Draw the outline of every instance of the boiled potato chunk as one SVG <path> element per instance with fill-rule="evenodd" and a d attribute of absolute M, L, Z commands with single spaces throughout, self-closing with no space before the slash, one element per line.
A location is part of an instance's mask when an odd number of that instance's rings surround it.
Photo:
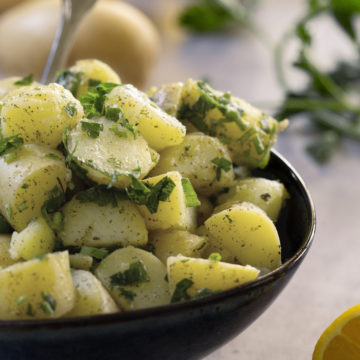
<path fill-rule="evenodd" d="M 48 254 L 41 259 L 34 259 L 12 265 L 0 271 L 0 318 L 4 320 L 9 320 L 55 318 L 63 316 L 73 308 L 75 299 L 75 290 L 70 271 L 68 251 Z"/>
<path fill-rule="evenodd" d="M 173 295 L 177 284 L 184 279 L 190 279 L 193 283 L 187 290 L 187 295 L 191 297 L 195 296 L 200 290 L 205 289 L 216 292 L 225 290 L 247 283 L 256 279 L 259 274 L 259 270 L 249 265 L 244 266 L 226 263 L 219 261 L 214 261 L 206 259 L 196 259 L 179 255 L 175 257 L 169 257 L 167 261 L 167 268 L 170 291 Z"/>
<path fill-rule="evenodd" d="M 108 292 L 101 283 L 91 272 L 83 270 L 72 270 L 71 272 L 76 292 L 76 298 L 74 307 L 70 312 L 65 315 L 68 317 L 83 316 L 100 314 L 104 314 L 118 312 L 119 310 L 116 304 Z"/>
<path fill-rule="evenodd" d="M 125 118 L 129 121 L 132 126 L 136 127 L 148 143 L 150 147 L 157 151 L 160 151 L 167 147 L 179 144 L 183 141 L 186 131 L 185 127 L 174 117 L 169 115 L 148 98 L 146 94 L 129 84 L 116 87 L 108 94 L 105 103 L 105 107 L 117 107 L 121 108 L 124 114 Z"/>
<path fill-rule="evenodd" d="M 232 253 L 232 262 L 257 267 L 264 267 L 272 270 L 278 267 L 281 263 L 281 248 L 279 236 L 275 226 L 265 212 L 253 204 L 244 202 L 231 207 L 213 215 L 205 221 L 205 226 L 211 236 L 215 239 L 218 246 L 225 248 Z"/>
<path fill-rule="evenodd" d="M 154 254 L 165 264 L 168 257 L 173 256 L 180 254 L 187 256 L 196 258 L 201 256 L 206 247 L 207 243 L 204 238 L 191 233 L 187 231 L 179 230 L 158 230 L 150 233 L 149 238 L 150 243 L 154 246 Z"/>
<path fill-rule="evenodd" d="M 153 230 L 162 229 L 160 230 L 172 229 L 193 230 L 196 226 L 196 207 L 187 207 L 185 196 L 181 180 L 182 178 L 181 174 L 176 171 L 172 171 L 165 174 L 145 179 L 144 182 L 153 185 L 159 182 L 162 178 L 167 177 L 171 179 L 175 183 L 175 187 L 166 201 L 160 201 L 157 212 L 151 213 L 144 204 L 138 207 L 145 220 L 146 225 L 149 230 Z"/>
<path fill-rule="evenodd" d="M 189 178 L 190 181 L 197 193 L 207 196 L 214 195 L 232 184 L 234 177 L 232 162 L 229 152 L 224 144 L 223 144 L 216 138 L 199 133 L 192 133 L 185 136 L 184 141 L 179 145 L 168 147 L 160 153 L 160 159 L 158 163 L 151 173 L 152 176 L 162 174 L 171 171 L 178 171 L 185 177 Z"/>
<path fill-rule="evenodd" d="M 87 171 L 87 176 L 95 182 L 99 184 L 112 185 L 119 188 L 123 188 L 130 184 L 132 176 L 142 179 L 157 163 L 159 156 L 156 152 L 149 147 L 147 143 L 141 135 L 133 133 L 122 125 L 103 118 L 99 118 L 93 121 L 82 121 L 71 131 L 66 136 L 67 149 L 75 163 Z M 91 128 L 91 126 L 97 126 L 99 130 L 98 136 L 90 135 L 84 129 L 84 123 Z"/>
<path fill-rule="evenodd" d="M 283 184 L 278 181 L 261 178 L 243 178 L 235 181 L 235 185 L 231 186 L 228 192 L 219 196 L 218 199 L 218 203 L 220 204 L 232 202 L 250 202 L 264 210 L 273 221 L 277 220 L 285 199 L 289 198 L 289 195 Z"/>
<path fill-rule="evenodd" d="M 17 262 L 17 261 L 11 258 L 9 250 L 10 250 L 10 245 L 11 235 L 9 234 L 0 234 L 0 266 L 1 268 L 6 267 L 13 264 Z"/>
<path fill-rule="evenodd" d="M 55 148 L 61 143 L 64 130 L 67 127 L 74 127 L 80 118 L 84 116 L 83 108 L 78 100 L 67 90 L 57 84 L 52 84 L 48 85 L 39 85 L 35 87 L 23 87 L 8 93 L 2 100 L 3 104 L 0 117 L 1 121 L 1 130 L 4 137 L 12 136 L 18 134 L 23 138 L 25 143 L 29 143 L 45 145 Z"/>
<path fill-rule="evenodd" d="M 69 255 L 70 263 L 71 267 L 75 269 L 84 270 L 90 270 L 93 264 L 93 260 L 94 260 L 92 256 L 86 255 L 79 253 L 74 253 L 76 254 L 71 254 Z"/>
<path fill-rule="evenodd" d="M 84 93 L 88 91 L 89 84 L 91 85 L 90 81 L 108 82 L 115 83 L 120 83 L 121 81 L 119 77 L 111 67 L 103 62 L 99 60 L 95 59 L 86 59 L 84 60 L 79 60 L 72 66 L 68 70 L 73 74 L 78 74 L 80 80 L 79 85 L 76 92 L 76 97 L 78 98 Z M 66 85 L 61 82 L 62 81 L 57 81 L 62 85 Z"/>
<path fill-rule="evenodd" d="M 64 224 L 63 228 L 58 234 L 65 246 L 75 246 L 79 247 L 84 245 L 92 247 L 126 246 L 131 245 L 138 246 L 142 246 L 146 244 L 148 239 L 148 234 L 143 217 L 141 215 L 136 205 L 129 201 L 125 200 L 115 201 L 116 206 L 109 204 L 102 206 L 94 202 L 83 202 L 76 196 L 62 208 L 64 219 Z"/>
<path fill-rule="evenodd" d="M 6 78 L 0 80 L 0 99 L 1 99 L 10 92 L 17 89 L 25 85 L 18 84 L 16 83 L 22 80 L 22 78 L 18 76 L 13 76 L 11 77 Z M 34 82 L 28 85 L 29 86 L 35 86 L 39 85 L 38 83 Z"/>
<path fill-rule="evenodd" d="M 11 239 L 10 248 L 10 253 L 11 257 L 15 260 L 22 259 L 29 260 L 35 257 L 35 256 L 52 252 L 54 250 L 55 242 L 55 234 L 49 226 L 46 221 L 42 216 L 38 218 L 34 218 L 28 225 L 28 226 L 19 233 L 13 232 Z"/>
<path fill-rule="evenodd" d="M 0 156 L 0 210 L 3 215 L 16 231 L 20 231 L 24 229 L 32 218 L 41 216 L 41 208 L 49 198 L 49 194 L 53 189 L 57 188 L 61 191 L 65 191 L 67 182 L 69 178 L 69 172 L 65 165 L 64 158 L 61 153 L 48 147 L 32 144 L 28 144 L 16 149 L 16 158 L 10 163 L 6 162 L 5 156 Z"/>
<path fill-rule="evenodd" d="M 95 274 L 109 291 L 121 309 L 126 310 L 132 310 L 168 304 L 170 299 L 168 284 L 165 279 L 166 275 L 166 266 L 156 257 L 152 254 L 144 250 L 131 247 L 116 250 L 106 257 L 104 259 L 96 269 Z"/>
<path fill-rule="evenodd" d="M 156 88 L 152 89 L 149 95 L 151 100 L 156 103 L 159 107 L 169 114 L 176 117 L 178 109 L 180 105 L 181 101 L 182 91 L 184 84 L 180 82 L 172 83 L 163 85 L 156 89 Z"/>

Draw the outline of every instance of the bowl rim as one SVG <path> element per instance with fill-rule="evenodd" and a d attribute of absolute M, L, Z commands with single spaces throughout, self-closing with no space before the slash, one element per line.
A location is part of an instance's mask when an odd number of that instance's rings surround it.
<path fill-rule="evenodd" d="M 220 302 L 226 298 L 229 298 L 243 294 L 249 291 L 254 291 L 259 288 L 276 280 L 302 260 L 308 251 L 313 241 L 316 225 L 316 217 L 314 204 L 310 194 L 303 180 L 291 164 L 277 151 L 272 149 L 270 154 L 281 161 L 289 170 L 294 180 L 302 191 L 305 198 L 306 209 L 309 215 L 310 226 L 304 237 L 301 247 L 297 250 L 295 254 L 275 269 L 253 281 L 221 292 L 197 299 L 165 305 L 130 311 L 106 314 L 50 319 L 0 320 L 0 331 L 39 330 L 45 329 L 58 330 L 65 328 L 77 328 L 104 325 L 123 323 L 155 318 L 188 310 L 194 311 L 205 306 L 210 306 Z"/>

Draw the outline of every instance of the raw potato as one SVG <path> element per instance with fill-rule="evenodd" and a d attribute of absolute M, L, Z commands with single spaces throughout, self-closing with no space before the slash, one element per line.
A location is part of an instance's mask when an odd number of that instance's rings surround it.
<path fill-rule="evenodd" d="M 95 80 L 103 82 L 108 82 L 120 84 L 121 82 L 119 77 L 112 68 L 103 62 L 96 59 L 88 59 L 84 60 L 78 60 L 73 66 L 69 68 L 69 71 L 76 74 L 80 73 L 80 82 L 79 87 L 75 95 L 78 98 L 84 93 L 88 91 L 89 84 L 89 80 Z"/>
<path fill-rule="evenodd" d="M 184 279 L 188 279 L 192 281 L 193 285 L 187 289 L 187 294 L 192 297 L 197 294 L 200 290 L 205 289 L 216 292 L 226 290 L 246 283 L 254 280 L 258 277 L 260 270 L 248 265 L 246 266 L 230 264 L 219 261 L 213 261 L 205 259 L 196 259 L 179 255 L 175 257 L 169 257 L 167 261 L 167 269 L 170 289 L 170 293 L 173 294 L 177 284 Z"/>
<path fill-rule="evenodd" d="M 154 246 L 154 254 L 165 264 L 168 257 L 171 256 L 175 256 L 179 254 L 195 258 L 200 257 L 205 249 L 207 245 L 205 238 L 198 236 L 187 231 L 179 230 L 158 230 L 150 233 L 149 238 L 150 243 Z"/>
<path fill-rule="evenodd" d="M 62 210 L 64 217 L 64 227 L 59 233 L 59 237 L 65 246 L 75 246 L 79 247 L 84 245 L 92 247 L 125 246 L 131 245 L 138 246 L 142 246 L 146 244 L 148 239 L 148 234 L 144 220 L 138 210 L 136 205 L 129 201 L 117 201 L 117 206 L 109 205 L 101 206 L 93 202 L 80 202 L 75 195 L 70 202 L 66 203 Z"/>
<path fill-rule="evenodd" d="M 69 56 L 67 66 L 74 64 L 77 60 L 95 58 L 105 62 L 116 72 L 125 83 L 131 83 L 138 87 L 144 86 L 160 53 L 160 37 L 155 27 L 145 15 L 133 6 L 121 1 L 108 1 L 100 0 L 84 19 L 80 25 L 75 36 L 74 44 Z M 0 44 L 4 50 L 0 54 L 1 73 L 11 75 L 15 74 L 23 76 L 34 73 L 38 80 L 44 68 L 61 14 L 59 0 L 41 0 L 39 1 L 30 1 L 13 8 L 3 15 L 0 24 Z"/>
<path fill-rule="evenodd" d="M 10 251 L 9 253 L 10 247 L 10 243 L 11 235 L 9 234 L 0 234 L 0 267 L 3 268 L 13 264 L 17 262 L 10 257 Z"/>
<path fill-rule="evenodd" d="M 225 202 L 228 204 L 238 202 L 250 202 L 264 210 L 273 221 L 277 220 L 285 199 L 290 197 L 283 184 L 278 181 L 265 179 L 266 178 L 246 178 L 237 180 L 233 186 L 231 186 L 228 192 L 219 196 L 218 199 L 218 203 L 221 204 L 215 211 L 222 210 L 226 208 Z"/>
<path fill-rule="evenodd" d="M 60 152 L 44 146 L 28 144 L 16 149 L 17 156 L 15 160 L 10 163 L 5 162 L 4 156 L 0 156 L 0 210 L 3 215 L 16 231 L 20 231 L 24 229 L 32 218 L 37 217 L 41 215 L 41 208 L 45 201 L 49 200 L 49 194 L 56 186 L 60 191 L 65 191 L 69 174 L 68 170 L 65 166 L 64 157 Z M 47 154 L 53 154 L 54 156 L 48 158 Z"/>
<path fill-rule="evenodd" d="M 231 158 L 228 149 L 217 138 L 211 137 L 201 133 L 192 133 L 185 136 L 184 140 L 181 144 L 167 148 L 160 153 L 160 159 L 157 165 L 152 171 L 150 175 L 153 176 L 165 173 L 169 171 L 179 171 L 183 176 L 188 178 L 197 193 L 207 196 L 213 195 L 232 185 L 234 176 Z M 220 170 L 218 174 L 218 166 L 211 161 L 217 159 L 224 159 L 229 162 L 228 168 Z"/>
<path fill-rule="evenodd" d="M 28 225 L 28 226 L 19 233 L 13 232 L 10 245 L 10 254 L 12 259 L 16 260 L 20 259 L 29 260 L 36 256 L 52 252 L 54 250 L 55 242 L 55 234 L 42 216 L 38 218 L 34 218 Z"/>
<path fill-rule="evenodd" d="M 0 319 L 5 320 L 36 319 L 61 317 L 73 308 L 75 297 L 75 290 L 70 272 L 68 251 L 51 253 L 40 259 L 34 259 L 12 265 L 0 271 Z M 50 295 L 56 302 L 56 306 L 52 306 L 49 310 L 49 305 L 45 308 L 46 295 Z"/>
<path fill-rule="evenodd" d="M 70 312 L 66 314 L 66 317 L 71 317 L 92 315 L 101 314 L 114 313 L 119 311 L 118 307 L 110 295 L 100 282 L 91 272 L 83 270 L 72 270 L 71 273 L 76 291 L 76 298 L 74 307 Z"/>
<path fill-rule="evenodd" d="M 186 128 L 174 117 L 169 115 L 149 99 L 147 95 L 129 84 L 116 87 L 108 94 L 105 103 L 105 107 L 117 107 L 121 108 L 124 114 L 125 118 L 129 121 L 132 126 L 136 127 L 148 143 L 151 148 L 160 151 L 169 146 L 173 146 L 179 144 L 183 141 L 186 132 Z"/>
<path fill-rule="evenodd" d="M 205 226 L 212 238 L 215 239 L 217 246 L 224 248 L 231 252 L 232 256 L 232 262 L 257 267 L 264 267 L 272 270 L 278 267 L 281 263 L 281 251 L 280 240 L 276 229 L 273 223 L 263 210 L 252 204 L 244 202 L 239 205 L 234 205 L 228 209 L 222 211 L 213 215 L 205 221 Z"/>
<path fill-rule="evenodd" d="M 61 143 L 64 130 L 67 127 L 74 127 L 80 118 L 84 116 L 83 108 L 78 100 L 67 90 L 57 84 L 52 84 L 48 85 L 42 85 L 26 87 L 22 87 L 7 94 L 2 100 L 3 103 L 0 117 L 1 121 L 1 132 L 4 137 L 12 136 L 18 134 L 23 138 L 25 143 L 29 143 L 45 145 L 55 148 Z"/>
<path fill-rule="evenodd" d="M 160 230 L 173 229 L 188 230 L 190 231 L 195 229 L 197 221 L 196 218 L 196 207 L 186 207 L 186 201 L 181 181 L 182 177 L 180 173 L 176 171 L 172 171 L 165 174 L 145 179 L 144 182 L 154 186 L 157 183 L 163 178 L 167 176 L 176 184 L 170 195 L 166 201 L 160 201 L 157 212 L 152 214 L 144 205 L 139 206 L 139 209 L 145 220 L 146 225 L 149 230 Z"/>
<path fill-rule="evenodd" d="M 161 261 L 152 254 L 147 251 L 131 247 L 115 250 L 102 261 L 96 270 L 95 274 L 109 291 L 122 310 L 132 310 L 168 304 L 170 299 L 168 283 L 165 279 L 166 273 L 166 267 Z M 145 270 L 148 276 L 148 281 L 135 282 L 128 285 L 112 285 L 110 277 L 114 274 L 128 270 L 132 263 L 140 263 Z"/>
<path fill-rule="evenodd" d="M 83 123 L 81 122 L 71 131 L 68 134 L 66 139 L 67 145 L 67 149 L 76 163 L 87 171 L 87 176 L 92 180 L 99 184 L 109 185 L 111 182 L 115 187 L 122 188 L 128 186 L 131 182 L 131 175 L 141 179 L 146 176 L 157 163 L 159 156 L 155 151 L 150 148 L 142 136 L 138 134 L 134 134 L 123 126 L 105 118 L 98 118 L 91 120 L 83 120 L 90 125 L 95 122 L 104 127 L 97 138 L 92 138 L 82 129 Z M 117 135 L 116 132 L 122 133 L 123 135 Z"/>

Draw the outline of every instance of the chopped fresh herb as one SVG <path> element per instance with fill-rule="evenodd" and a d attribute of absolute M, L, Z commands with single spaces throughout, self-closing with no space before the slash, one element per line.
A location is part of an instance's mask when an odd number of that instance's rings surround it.
<path fill-rule="evenodd" d="M 187 178 L 182 178 L 181 181 L 185 197 L 186 206 L 189 207 L 196 207 L 201 205 L 201 204 L 193 187 L 189 179 Z"/>
<path fill-rule="evenodd" d="M 122 166 L 120 161 L 114 158 L 109 158 L 108 157 L 107 162 L 116 167 L 121 168 Z"/>
<path fill-rule="evenodd" d="M 184 259 L 180 261 L 182 262 L 180 263 L 186 263 L 191 260 L 189 259 Z"/>
<path fill-rule="evenodd" d="M 88 83 L 88 87 L 94 87 L 98 86 L 101 82 L 100 80 L 94 79 L 89 79 Z"/>
<path fill-rule="evenodd" d="M 194 296 L 193 295 L 192 299 L 196 299 L 211 295 L 221 292 L 221 290 L 211 290 L 207 288 L 203 288 L 199 290 L 198 290 Z"/>
<path fill-rule="evenodd" d="M 13 136 L 12 136 L 0 139 L 0 155 L 2 155 L 7 151 L 14 148 L 18 148 L 23 145 L 24 141 L 22 137 L 19 136 L 21 135 L 15 135 Z"/>
<path fill-rule="evenodd" d="M 136 139 L 136 132 L 134 127 L 129 123 L 127 119 L 123 118 L 121 121 L 121 124 L 130 131 L 133 135 L 134 139 Z"/>
<path fill-rule="evenodd" d="M 176 185 L 170 178 L 166 176 L 162 178 L 159 182 L 152 186 L 144 182 L 140 181 L 132 175 L 132 184 L 125 189 L 128 196 L 133 202 L 139 205 L 145 205 L 151 213 L 156 213 L 160 201 L 166 201 L 169 197 Z"/>
<path fill-rule="evenodd" d="M 28 209 L 28 203 L 27 205 L 26 201 L 25 201 L 20 204 L 16 205 L 17 209 L 21 212 L 27 209 Z"/>
<path fill-rule="evenodd" d="M 119 190 L 112 188 L 108 189 L 103 185 L 100 185 L 93 187 L 78 193 L 75 198 L 82 203 L 93 202 L 100 206 L 105 206 L 110 204 L 114 207 L 116 207 L 119 200 L 124 198 L 126 195 Z"/>
<path fill-rule="evenodd" d="M 6 203 L 5 205 L 5 209 L 6 215 L 8 220 L 11 220 L 13 213 L 12 209 L 10 204 Z"/>
<path fill-rule="evenodd" d="M 191 146 L 189 145 L 187 146 L 184 147 L 184 148 L 186 152 L 190 150 Z"/>
<path fill-rule="evenodd" d="M 33 317 L 35 316 L 35 312 L 34 311 L 31 303 L 28 303 L 27 308 L 26 315 L 29 316 Z"/>
<path fill-rule="evenodd" d="M 134 299 L 137 295 L 136 293 L 126 289 L 122 287 L 119 287 L 120 293 L 122 295 L 128 300 L 130 301 L 134 300 Z"/>
<path fill-rule="evenodd" d="M 81 121 L 81 129 L 86 132 L 89 137 L 93 138 L 97 138 L 100 134 L 101 131 L 103 131 L 104 125 L 96 122 L 93 122 Z"/>
<path fill-rule="evenodd" d="M 81 254 L 90 256 L 101 260 L 107 256 L 109 252 L 109 251 L 103 248 L 98 248 L 86 246 L 82 246 L 80 252 Z"/>
<path fill-rule="evenodd" d="M 46 314 L 50 314 L 49 315 L 53 313 L 54 311 L 51 306 L 48 302 L 44 300 L 44 301 L 41 302 L 40 305 L 41 310 Z"/>
<path fill-rule="evenodd" d="M 45 157 L 50 158 L 60 159 L 59 155 L 54 153 L 49 153 L 45 155 Z"/>
<path fill-rule="evenodd" d="M 69 70 L 65 70 L 58 73 L 55 82 L 61 85 L 66 89 L 69 90 L 76 98 L 80 84 L 82 75 L 81 71 L 76 73 Z"/>
<path fill-rule="evenodd" d="M 17 152 L 15 150 L 11 150 L 7 152 L 8 153 L 3 154 L 4 159 L 7 164 L 9 164 L 16 160 L 17 158 Z"/>
<path fill-rule="evenodd" d="M 155 247 L 152 243 L 148 243 L 146 244 L 144 249 L 147 251 L 152 253 L 155 254 Z"/>
<path fill-rule="evenodd" d="M 230 216 L 226 214 L 225 216 L 229 222 L 230 223 L 234 222 L 233 221 Z"/>
<path fill-rule="evenodd" d="M 118 126 L 117 125 L 113 125 L 108 129 L 111 131 L 116 135 L 120 137 L 128 138 L 127 137 L 127 132 L 124 130 L 120 130 Z"/>
<path fill-rule="evenodd" d="M 14 85 L 29 85 L 34 81 L 33 78 L 33 74 L 31 74 L 27 76 L 15 82 L 14 81 Z"/>
<path fill-rule="evenodd" d="M 128 269 L 124 271 L 113 274 L 110 278 L 110 283 L 112 287 L 119 286 L 130 285 L 134 285 L 139 283 L 146 282 L 150 281 L 150 279 L 145 266 L 141 260 L 136 262 L 131 263 Z"/>
<path fill-rule="evenodd" d="M 15 298 L 14 305 L 17 306 L 18 306 L 25 302 L 28 299 L 27 296 L 19 296 L 16 300 Z"/>
<path fill-rule="evenodd" d="M 108 107 L 106 108 L 105 109 L 105 117 L 109 120 L 116 122 L 120 119 L 124 118 L 122 117 L 124 116 L 121 108 L 112 107 Z"/>
<path fill-rule="evenodd" d="M 184 278 L 176 284 L 176 287 L 173 294 L 171 298 L 171 303 L 180 302 L 190 300 L 190 296 L 187 294 L 187 290 L 195 283 L 191 280 L 186 278 Z"/>
<path fill-rule="evenodd" d="M 208 259 L 211 261 L 217 262 L 221 261 L 222 258 L 220 254 L 218 253 L 212 253 L 210 254 Z"/>
<path fill-rule="evenodd" d="M 66 112 L 70 118 L 73 118 L 74 116 L 77 112 L 76 104 L 73 102 L 68 102 L 66 106 L 64 108 Z"/>
<path fill-rule="evenodd" d="M 49 214 L 57 212 L 57 211 L 62 205 L 65 201 L 65 198 L 64 191 L 61 189 L 56 185 L 48 194 L 49 197 L 47 201 L 45 201 L 41 209 L 41 211 L 42 215 L 50 227 L 54 230 L 61 230 L 62 222 L 59 224 L 55 222 Z M 58 216 L 55 213 L 53 217 Z"/>
<path fill-rule="evenodd" d="M 221 172 L 222 170 L 226 172 L 230 171 L 232 167 L 232 162 L 224 158 L 221 158 L 217 157 L 211 160 L 211 162 L 215 164 L 217 166 L 216 177 L 219 182 L 221 178 Z"/>
<path fill-rule="evenodd" d="M 26 189 L 30 186 L 26 183 L 25 183 L 21 186 L 22 189 Z"/>
<path fill-rule="evenodd" d="M 56 308 L 57 303 L 55 299 L 50 294 L 43 292 L 41 294 L 44 301 L 48 303 L 52 311 L 54 311 Z"/>

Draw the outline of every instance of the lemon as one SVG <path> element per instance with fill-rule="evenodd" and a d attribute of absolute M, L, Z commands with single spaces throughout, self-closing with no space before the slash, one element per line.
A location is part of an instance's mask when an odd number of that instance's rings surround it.
<path fill-rule="evenodd" d="M 312 360 L 360 360 L 360 304 L 350 308 L 343 313 L 326 329 L 320 337 L 315 347 Z"/>

